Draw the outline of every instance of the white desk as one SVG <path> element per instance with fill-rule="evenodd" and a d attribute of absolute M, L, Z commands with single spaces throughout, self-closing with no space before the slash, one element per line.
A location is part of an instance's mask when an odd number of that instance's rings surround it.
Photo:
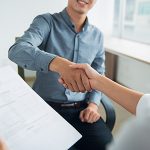
<path fill-rule="evenodd" d="M 147 64 L 150 64 L 150 45 L 148 45 L 136 42 L 126 40 L 112 37 L 105 37 L 104 48 L 105 46 L 106 54 L 106 76 L 113 80 L 115 80 L 117 67 L 117 57 L 127 57 L 143 62 Z"/>
<path fill-rule="evenodd" d="M 150 45 L 146 44 L 144 44 L 136 42 L 126 40 L 112 37 L 106 37 L 105 40 L 104 46 L 107 52 L 111 53 L 118 56 L 123 56 L 132 58 L 142 62 L 150 64 Z"/>

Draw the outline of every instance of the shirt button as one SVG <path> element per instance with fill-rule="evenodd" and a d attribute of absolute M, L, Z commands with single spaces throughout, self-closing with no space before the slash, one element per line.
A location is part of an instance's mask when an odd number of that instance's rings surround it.
<path fill-rule="evenodd" d="M 43 68 L 39 69 L 42 71 L 43 71 Z"/>
<path fill-rule="evenodd" d="M 25 68 L 27 68 L 27 65 L 24 65 Z"/>

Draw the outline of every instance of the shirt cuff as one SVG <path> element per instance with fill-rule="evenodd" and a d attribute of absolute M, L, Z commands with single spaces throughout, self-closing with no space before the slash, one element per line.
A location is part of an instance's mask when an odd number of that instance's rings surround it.
<path fill-rule="evenodd" d="M 89 94 L 88 102 L 90 102 L 94 103 L 98 106 L 99 106 L 101 101 L 102 95 L 102 93 L 98 91 L 94 90 Z"/>
<path fill-rule="evenodd" d="M 36 56 L 35 64 L 36 68 L 37 71 L 48 72 L 49 70 L 49 65 L 52 61 L 57 55 L 48 53 L 44 51 L 40 51 Z"/>
<path fill-rule="evenodd" d="M 144 94 L 140 99 L 137 105 L 136 112 L 136 114 L 137 118 L 141 118 L 141 119 L 145 117 L 149 114 L 150 116 L 150 94 Z"/>

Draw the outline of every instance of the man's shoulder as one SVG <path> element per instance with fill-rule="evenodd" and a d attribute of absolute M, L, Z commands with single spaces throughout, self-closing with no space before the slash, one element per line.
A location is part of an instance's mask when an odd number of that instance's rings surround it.
<path fill-rule="evenodd" d="M 45 22 L 48 22 L 46 23 L 51 24 L 52 16 L 50 13 L 43 13 L 45 14 L 40 14 L 35 17 L 34 20 L 36 20 L 37 19 L 42 21 L 45 20 Z"/>
<path fill-rule="evenodd" d="M 35 17 L 38 18 L 36 17 L 41 17 L 45 20 L 50 24 L 52 22 L 57 19 L 60 19 L 60 13 L 53 13 L 55 14 L 48 13 L 45 13 L 41 14 Z"/>
<path fill-rule="evenodd" d="M 46 18 L 48 18 L 52 17 L 52 14 L 50 13 L 44 13 L 42 14 L 38 15 L 44 17 Z"/>
<path fill-rule="evenodd" d="M 41 17 L 47 20 L 47 21 L 52 19 L 53 14 L 49 13 L 43 13 L 45 14 L 41 14 L 36 17 Z"/>

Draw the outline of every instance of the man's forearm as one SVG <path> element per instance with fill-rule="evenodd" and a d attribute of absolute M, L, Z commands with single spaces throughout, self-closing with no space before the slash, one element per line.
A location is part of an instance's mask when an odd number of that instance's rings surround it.
<path fill-rule="evenodd" d="M 11 47 L 8 53 L 8 55 L 9 59 L 16 63 L 20 66 L 26 69 L 37 71 L 47 72 L 49 71 L 48 68 L 49 63 L 56 57 L 56 55 L 49 53 L 46 52 L 41 50 L 37 47 L 33 47 L 32 45 L 27 42 L 21 42 L 21 41 Z"/>

